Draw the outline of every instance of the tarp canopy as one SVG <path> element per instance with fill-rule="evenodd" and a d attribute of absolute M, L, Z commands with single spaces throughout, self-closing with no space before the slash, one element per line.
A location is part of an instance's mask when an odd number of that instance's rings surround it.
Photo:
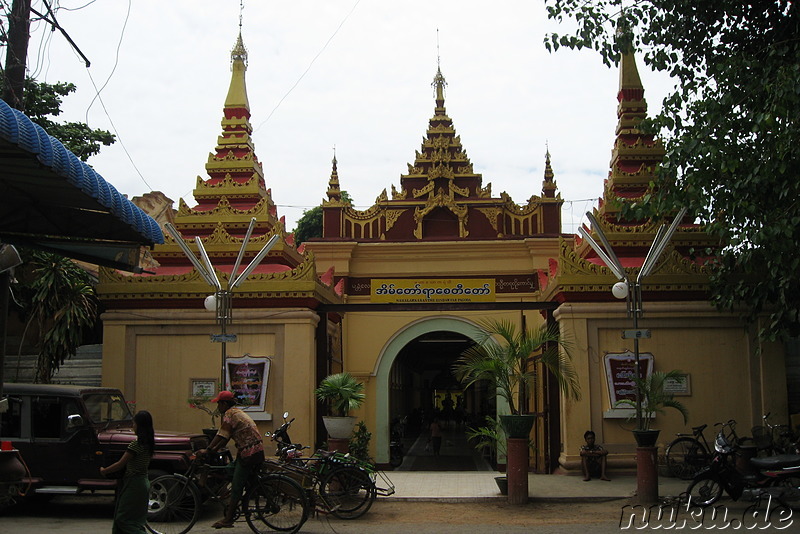
<path fill-rule="evenodd" d="M 120 193 L 102 177 L 21 112 L 10 107 L 0 99 L 0 241 L 47 250 L 84 261 L 135 272 L 142 272 L 138 266 L 140 247 L 164 243 L 163 233 L 157 223 Z"/>

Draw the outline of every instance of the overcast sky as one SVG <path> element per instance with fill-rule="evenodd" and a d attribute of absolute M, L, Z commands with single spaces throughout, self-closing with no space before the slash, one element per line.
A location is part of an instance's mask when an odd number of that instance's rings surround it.
<path fill-rule="evenodd" d="M 496 196 L 504 190 L 520 205 L 541 192 L 545 151 L 548 144 L 558 187 L 564 200 L 564 230 L 572 233 L 583 212 L 595 205 L 608 170 L 616 120 L 617 70 L 605 67 L 596 53 L 562 50 L 550 55 L 542 45 L 545 34 L 559 27 L 548 21 L 542 0 L 294 0 L 290 1 L 244 0 L 242 35 L 249 54 L 247 81 L 256 154 L 263 165 L 267 185 L 290 231 L 304 210 L 319 204 L 325 195 L 335 145 L 341 188 L 349 192 L 359 210 L 371 206 L 383 189 L 390 190 L 415 156 L 434 110 L 433 80 L 439 59 L 447 84 L 445 105 L 475 170 Z M 117 134 L 120 141 L 89 161 L 104 178 L 129 197 L 157 190 L 195 206 L 192 194 L 197 175 L 207 178 L 204 167 L 221 131 L 222 109 L 230 79 L 230 54 L 239 30 L 240 0 L 60 0 L 56 19 L 91 63 L 88 69 L 61 34 L 40 23 L 32 24 L 28 73 L 40 81 L 76 83 L 78 90 L 64 101 L 63 119 L 84 121 Z M 651 114 L 672 85 L 663 75 L 653 75 L 638 61 Z M 36 11 L 46 10 L 41 0 L 32 0 Z"/>

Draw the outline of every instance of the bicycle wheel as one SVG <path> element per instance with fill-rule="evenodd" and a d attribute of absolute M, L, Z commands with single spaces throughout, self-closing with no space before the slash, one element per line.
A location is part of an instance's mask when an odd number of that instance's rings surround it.
<path fill-rule="evenodd" d="M 245 518 L 252 531 L 261 534 L 272 530 L 290 533 L 295 533 L 300 529 L 308 517 L 307 500 L 303 488 L 295 481 L 285 476 L 277 474 L 264 474 L 258 476 L 256 481 L 247 492 L 242 502 Z"/>
<path fill-rule="evenodd" d="M 690 480 L 704 467 L 709 463 L 710 457 L 704 446 L 700 442 L 695 439 L 686 437 L 675 439 L 668 447 L 666 453 L 666 459 L 668 471 L 670 475 L 684 480 Z"/>
<path fill-rule="evenodd" d="M 147 521 L 146 526 L 149 531 L 154 534 L 183 534 L 189 531 L 198 519 L 200 506 L 200 497 L 199 492 L 195 485 L 185 477 L 180 475 L 164 475 L 151 481 L 148 503 Z"/>
<path fill-rule="evenodd" d="M 356 519 L 368 511 L 375 499 L 377 494 L 375 485 L 367 472 L 355 466 L 345 466 L 336 469 L 327 474 L 321 481 L 319 491 L 321 498 L 332 514 L 341 519 Z"/>
<path fill-rule="evenodd" d="M 689 486 L 686 493 L 691 500 L 691 504 L 702 507 L 706 507 L 716 502 L 722 496 L 723 488 L 720 480 L 712 473 L 708 473 L 694 480 Z"/>

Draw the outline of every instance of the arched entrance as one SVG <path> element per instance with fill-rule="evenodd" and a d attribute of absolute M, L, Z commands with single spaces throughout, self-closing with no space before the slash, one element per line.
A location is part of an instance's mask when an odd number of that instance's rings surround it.
<path fill-rule="evenodd" d="M 477 451 L 466 443 L 464 432 L 466 427 L 465 414 L 478 422 L 486 415 L 495 416 L 497 407 L 495 394 L 484 385 L 464 390 L 451 374 L 452 364 L 472 342 L 477 328 L 474 323 L 460 317 L 437 317 L 429 319 L 422 319 L 410 324 L 400 331 L 387 343 L 378 360 L 375 375 L 378 381 L 376 440 L 378 463 L 388 462 L 389 441 L 392 421 L 407 416 L 407 445 L 412 445 L 421 432 L 421 437 L 408 452 L 404 467 L 416 470 L 476 470 L 484 467 Z M 427 426 L 434 413 L 442 418 L 442 425 L 445 430 L 445 445 L 442 456 L 435 463 L 429 452 L 423 460 L 421 452 L 427 437 Z"/>

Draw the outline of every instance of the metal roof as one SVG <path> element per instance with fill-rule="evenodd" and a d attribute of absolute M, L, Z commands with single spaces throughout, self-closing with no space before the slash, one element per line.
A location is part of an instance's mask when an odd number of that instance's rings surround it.
<path fill-rule="evenodd" d="M 164 243 L 164 237 L 158 223 L 127 199 L 100 175 L 22 113 L 0 99 L 0 241 L 54 251 L 66 256 L 126 270 L 136 271 L 140 246 Z"/>

